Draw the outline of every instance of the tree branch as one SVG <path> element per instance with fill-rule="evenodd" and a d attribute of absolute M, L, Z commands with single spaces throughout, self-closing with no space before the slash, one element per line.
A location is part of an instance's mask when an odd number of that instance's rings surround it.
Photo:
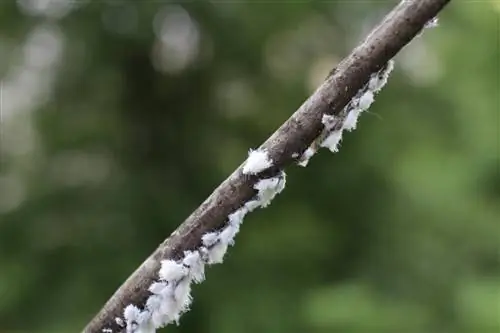
<path fill-rule="evenodd" d="M 397 5 L 370 34 L 348 57 L 344 59 L 323 83 L 302 105 L 259 149 L 267 152 L 272 164 L 262 172 L 255 174 L 242 173 L 243 165 L 241 165 L 161 244 L 121 286 L 85 328 L 83 333 L 125 332 L 124 325 L 115 319 L 122 316 L 126 305 L 133 304 L 143 308 L 151 292 L 147 289 L 157 280 L 162 260 L 182 260 L 185 251 L 199 249 L 202 245 L 202 236 L 210 232 L 222 228 L 228 219 L 228 215 L 236 211 L 255 197 L 255 185 L 261 179 L 276 176 L 287 166 L 294 163 L 318 137 L 325 128 L 321 121 L 325 114 L 337 116 L 362 87 L 366 85 L 372 73 L 377 72 L 423 29 L 427 22 L 436 16 L 450 0 L 406 0 Z"/>

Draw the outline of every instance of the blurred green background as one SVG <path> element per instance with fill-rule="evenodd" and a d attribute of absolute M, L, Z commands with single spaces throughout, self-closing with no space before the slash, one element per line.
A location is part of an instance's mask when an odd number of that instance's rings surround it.
<path fill-rule="evenodd" d="M 2 0 L 0 4 L 0 71 L 2 99 L 0 195 L 0 332 L 79 332 L 130 273 L 246 158 L 248 149 L 257 147 L 304 101 L 337 62 L 345 56 L 394 5 L 397 1 L 134 1 Z M 207 269 L 207 281 L 194 287 L 192 310 L 181 318 L 181 326 L 168 326 L 164 332 L 270 333 L 375 332 L 403 333 L 500 332 L 500 117 L 500 1 L 454 1 L 440 14 L 440 27 L 426 32 L 397 56 L 395 72 L 369 112 L 362 115 L 357 131 L 346 133 L 340 152 L 334 155 L 323 149 L 306 168 L 289 167 L 287 188 L 271 205 L 248 216 L 224 263 Z"/>

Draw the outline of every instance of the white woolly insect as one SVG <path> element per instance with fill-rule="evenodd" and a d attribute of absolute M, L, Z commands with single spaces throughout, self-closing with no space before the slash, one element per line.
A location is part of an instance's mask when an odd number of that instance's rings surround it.
<path fill-rule="evenodd" d="M 325 114 L 322 117 L 322 123 L 325 127 L 325 129 L 330 130 L 332 130 L 338 122 L 339 120 L 339 118 L 333 115 Z"/>
<path fill-rule="evenodd" d="M 324 128 L 317 140 L 303 153 L 297 165 L 306 167 L 311 157 L 316 153 L 319 142 L 319 147 L 324 147 L 335 153 L 339 151 L 339 146 L 342 139 L 343 130 L 353 131 L 356 128 L 359 116 L 363 111 L 368 110 L 373 103 L 375 95 L 384 87 L 388 80 L 389 75 L 392 71 L 394 67 L 394 61 L 391 59 L 381 70 L 372 74 L 367 84 L 359 90 L 349 103 L 345 106 L 339 116 L 325 114 L 321 117 Z M 339 129 L 340 122 L 342 125 Z"/>
<path fill-rule="evenodd" d="M 204 246 L 209 247 L 213 246 L 218 240 L 218 232 L 209 232 L 211 233 L 207 233 L 202 236 L 202 241 Z"/>
<path fill-rule="evenodd" d="M 220 230 L 209 232 L 203 235 L 201 247 L 193 251 L 185 251 L 182 260 L 162 260 L 158 274 L 159 278 L 149 286 L 148 290 L 151 294 L 147 299 L 143 311 L 134 305 L 130 304 L 124 309 L 123 320 L 119 318 L 115 319 L 118 325 L 126 328 L 126 333 L 154 333 L 157 329 L 174 322 L 178 324 L 181 315 L 188 310 L 192 301 L 191 294 L 191 282 L 200 283 L 205 279 L 205 264 L 221 263 L 229 245 L 234 245 L 234 238 L 239 231 L 242 222 L 247 213 L 258 207 L 267 207 L 273 198 L 285 188 L 286 175 L 283 171 L 273 177 L 259 180 L 254 184 L 254 188 L 257 192 L 254 197 L 228 216 L 226 225 Z"/>
<path fill-rule="evenodd" d="M 160 280 L 166 281 L 170 281 L 179 280 L 185 277 L 188 273 L 188 268 L 181 264 L 173 260 L 163 260 L 161 263 L 161 267 L 159 271 Z"/>
<path fill-rule="evenodd" d="M 244 218 L 248 212 L 247 209 L 243 208 L 241 208 L 236 211 L 228 215 L 229 224 L 235 225 L 239 225 L 238 226 L 242 223 Z"/>
<path fill-rule="evenodd" d="M 321 142 L 320 146 L 323 147 L 328 148 L 332 153 L 338 152 L 340 143 L 342 138 L 342 129 L 338 130 L 335 130 L 330 133 L 326 138 L 326 139 Z"/>
<path fill-rule="evenodd" d="M 145 309 L 151 313 L 151 322 L 152 326 L 157 327 L 162 327 L 165 323 L 169 321 L 169 316 L 164 313 L 170 310 L 171 306 L 170 302 L 166 301 L 163 296 L 157 295 L 151 295 L 147 300 Z"/>
<path fill-rule="evenodd" d="M 394 61 L 391 59 L 381 71 L 372 74 L 367 85 L 360 89 L 357 94 L 350 103 L 346 106 L 345 111 L 348 112 L 343 125 L 343 129 L 350 131 L 356 129 L 358 118 L 362 112 L 368 110 L 374 101 L 375 94 L 379 92 L 386 84 L 389 76 L 394 68 Z"/>
<path fill-rule="evenodd" d="M 225 243 L 229 245 L 234 245 L 234 238 L 239 231 L 239 225 L 236 225 L 228 224 L 228 226 L 220 232 L 220 235 L 219 235 L 221 243 Z"/>
<path fill-rule="evenodd" d="M 334 115 L 324 114 L 322 117 L 322 123 L 324 127 L 322 134 L 332 131 L 335 127 L 342 119 Z M 299 166 L 306 167 L 309 162 L 309 160 L 313 157 L 317 150 L 314 142 L 303 154 L 300 161 L 297 163 Z M 320 143 L 330 144 L 334 144 L 330 141 L 333 137 L 329 139 L 329 135 Z"/>
<path fill-rule="evenodd" d="M 343 125 L 343 129 L 350 131 L 354 130 L 356 128 L 358 119 L 360 114 L 363 111 L 359 108 L 355 108 L 348 113 L 345 120 L 344 121 Z"/>
<path fill-rule="evenodd" d="M 117 324 L 118 325 L 121 327 L 125 327 L 126 325 L 123 319 L 119 317 L 117 317 L 116 316 L 115 321 Z"/>
<path fill-rule="evenodd" d="M 417 38 L 421 37 L 425 30 L 426 29 L 430 29 L 435 28 L 439 26 L 439 21 L 438 17 L 435 17 L 426 22 L 422 30 L 417 34 L 416 38 Z"/>
<path fill-rule="evenodd" d="M 286 181 L 286 177 L 284 173 L 280 176 L 259 180 L 254 186 L 255 189 L 258 190 L 258 200 L 260 207 L 264 208 L 268 206 L 274 197 L 284 189 Z"/>
<path fill-rule="evenodd" d="M 320 143 L 320 147 L 324 147 L 328 148 L 332 152 L 338 152 L 338 146 L 341 140 L 342 136 L 342 129 L 335 130 L 334 127 L 342 120 L 338 117 L 333 115 L 325 114 L 322 117 L 322 123 L 325 127 L 325 130 L 330 132 L 328 136 Z"/>
<path fill-rule="evenodd" d="M 184 251 L 184 258 L 182 261 L 183 265 L 189 269 L 189 275 L 195 283 L 200 283 L 204 281 L 205 277 L 204 267 L 204 263 L 198 251 Z"/>
<path fill-rule="evenodd" d="M 162 260 L 159 272 L 159 280 L 152 283 L 148 290 L 152 293 L 147 300 L 143 310 L 131 304 L 127 305 L 124 310 L 123 319 L 119 318 L 114 319 L 118 325 L 126 328 L 126 333 L 154 333 L 159 328 L 173 322 L 178 322 L 182 313 L 188 310 L 192 300 L 190 293 L 191 289 L 191 282 L 201 283 L 205 277 L 205 264 L 221 263 L 229 245 L 233 245 L 235 237 L 246 214 L 259 207 L 263 208 L 268 206 L 273 198 L 284 189 L 286 181 L 286 175 L 283 171 L 274 177 L 258 180 L 253 187 L 257 192 L 256 196 L 247 202 L 240 208 L 229 215 L 226 225 L 220 230 L 207 233 L 202 236 L 202 246 L 193 251 L 186 251 L 183 258 L 179 261 L 169 260 Z M 320 137 L 319 146 L 328 148 L 332 152 L 338 151 L 344 129 L 351 130 L 355 129 L 359 115 L 370 107 L 374 101 L 374 97 L 385 85 L 394 67 L 394 63 L 391 59 L 382 70 L 372 74 L 367 84 L 363 87 L 343 110 L 341 116 L 323 115 L 322 122 L 325 127 Z M 257 174 L 274 165 L 266 150 L 249 150 L 249 155 L 243 166 L 242 174 Z M 305 167 L 309 160 L 317 152 L 318 141 L 303 153 L 298 164 Z M 435 27 L 438 21 L 436 17 L 426 24 L 425 28 Z M 112 333 L 111 329 L 103 329 L 103 333 Z M 292 158 L 299 158 L 298 153 L 293 153 Z M 338 124 L 343 121 L 342 127 L 338 129 Z"/>
<path fill-rule="evenodd" d="M 174 289 L 174 298 L 180 306 L 177 312 L 177 315 L 174 321 L 179 321 L 180 313 L 188 310 L 192 300 L 192 298 L 190 294 L 191 290 L 191 284 L 190 286 L 191 280 L 186 277 L 178 282 Z"/>
<path fill-rule="evenodd" d="M 243 174 L 256 174 L 272 166 L 273 165 L 268 153 L 266 150 L 262 150 L 250 150 L 249 155 L 243 167 Z"/>
<path fill-rule="evenodd" d="M 359 100 L 358 104 L 358 108 L 363 111 L 368 110 L 371 105 L 374 101 L 374 95 L 373 91 L 369 90 L 363 94 Z"/>
<path fill-rule="evenodd" d="M 124 310 L 124 316 L 127 323 L 127 326 L 131 326 L 132 324 L 137 322 L 137 318 L 138 319 L 141 312 L 141 310 L 137 307 L 135 305 L 129 304 Z"/>
<path fill-rule="evenodd" d="M 439 26 L 439 21 L 438 17 L 435 17 L 433 18 L 427 22 L 424 26 L 424 28 L 434 28 Z"/>
<path fill-rule="evenodd" d="M 368 90 L 370 90 L 374 93 L 378 93 L 386 84 L 388 80 L 389 76 L 392 72 L 394 68 L 394 60 L 390 59 L 387 64 L 383 70 L 378 72 L 371 75 L 368 86 Z"/>
<path fill-rule="evenodd" d="M 247 202 L 246 202 L 244 206 L 249 212 L 251 212 L 257 208 L 261 207 L 260 206 L 260 204 L 259 200 L 251 200 Z"/>
<path fill-rule="evenodd" d="M 142 311 L 134 305 L 130 304 L 124 309 L 124 317 L 126 323 L 127 333 L 131 333 L 140 332 L 140 327 L 145 325 L 148 320 L 149 313 Z"/>
<path fill-rule="evenodd" d="M 300 161 L 297 163 L 299 166 L 306 167 L 309 162 L 309 160 L 313 157 L 316 152 L 315 148 L 309 147 L 303 154 Z"/>
<path fill-rule="evenodd" d="M 148 289 L 151 294 L 146 301 L 143 311 L 134 305 L 130 304 L 124 309 L 123 318 L 116 318 L 117 325 L 125 327 L 127 333 L 154 333 L 157 329 L 174 322 L 178 324 L 181 314 L 188 311 L 192 300 L 191 293 L 191 282 L 200 283 L 205 279 L 205 264 L 211 264 L 222 263 L 228 247 L 234 244 L 234 239 L 246 214 L 257 208 L 266 208 L 277 194 L 284 189 L 286 181 L 286 175 L 283 171 L 271 178 L 260 179 L 254 184 L 254 188 L 257 192 L 254 197 L 228 216 L 226 225 L 220 230 L 209 232 L 202 236 L 202 245 L 194 251 L 185 251 L 182 260 L 162 260 L 160 265 L 158 281 L 153 282 Z M 325 114 L 322 118 L 322 122 L 325 127 L 323 133 L 324 138 L 318 146 L 327 148 L 333 152 L 337 152 L 342 136 L 343 129 L 355 129 L 357 118 L 362 111 L 368 109 L 373 102 L 375 93 L 379 91 L 385 84 L 393 65 L 391 60 L 383 70 L 372 75 L 369 82 L 344 109 L 345 116 L 335 116 Z M 242 174 L 257 174 L 273 165 L 267 151 L 263 150 L 250 150 L 249 155 L 243 166 Z M 312 145 L 304 153 L 299 164 L 305 166 L 317 149 L 317 145 Z M 344 117 L 346 118 L 342 127 L 338 128 Z"/>
<path fill-rule="evenodd" d="M 286 175 L 283 171 L 279 174 L 270 178 L 260 179 L 254 184 L 254 188 L 257 192 L 255 197 L 248 201 L 240 208 L 228 216 L 228 223 L 220 230 L 206 233 L 202 237 L 202 246 L 194 251 L 186 251 L 183 258 L 179 261 L 171 260 L 162 260 L 159 272 L 159 280 L 152 283 L 149 288 L 151 295 L 147 300 L 143 310 L 130 303 L 124 310 L 123 319 L 116 318 L 117 324 L 126 328 L 126 333 L 154 333 L 159 328 L 173 322 L 178 323 L 181 314 L 188 310 L 192 300 L 191 293 L 191 282 L 200 283 L 205 279 L 204 265 L 222 263 L 228 247 L 234 244 L 234 239 L 246 214 L 257 208 L 264 208 L 268 206 L 274 197 L 284 189 L 286 182 Z M 344 109 L 341 116 L 323 115 L 322 120 L 324 128 L 319 146 L 328 148 L 332 152 L 338 152 L 344 129 L 351 130 L 355 129 L 358 118 L 361 112 L 367 110 L 374 101 L 374 95 L 380 91 L 387 82 L 389 75 L 393 69 L 394 64 L 391 59 L 382 70 L 371 75 L 370 80 L 356 95 Z M 257 174 L 274 165 L 266 150 L 250 150 L 249 155 L 243 166 L 242 174 Z M 298 164 L 305 167 L 317 149 L 317 144 L 308 148 L 303 154 Z M 337 127 L 343 121 L 342 128 Z M 103 333 L 112 333 L 104 330 Z M 296 153 L 294 158 L 298 157 Z"/>
<path fill-rule="evenodd" d="M 219 233 L 216 233 L 217 237 L 212 245 L 207 245 L 210 243 L 203 241 L 203 243 L 207 248 L 208 250 L 207 252 L 208 264 L 214 264 L 221 263 L 223 262 L 223 258 L 227 250 L 227 248 L 229 244 L 227 243 L 222 242 L 220 238 Z"/>

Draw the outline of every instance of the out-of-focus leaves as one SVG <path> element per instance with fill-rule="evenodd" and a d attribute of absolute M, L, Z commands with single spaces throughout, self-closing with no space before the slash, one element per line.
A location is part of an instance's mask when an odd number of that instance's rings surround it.
<path fill-rule="evenodd" d="M 473 329 L 477 328 L 489 331 L 492 331 L 500 326 L 500 319 L 498 315 L 500 309 L 500 305 L 498 301 L 500 298 L 500 285 L 497 278 L 485 278 L 465 281 L 460 285 L 459 292 L 457 296 L 458 301 L 457 306 L 461 320 L 466 329 Z"/>
<path fill-rule="evenodd" d="M 409 330 L 414 331 L 422 330 L 432 322 L 430 315 L 425 307 L 412 302 L 395 299 L 376 294 L 371 287 L 354 280 L 351 284 L 341 284 L 334 288 L 316 290 L 306 301 L 307 320 L 314 326 L 334 331 L 339 330 L 350 332 L 370 331 L 374 330 L 388 332 Z"/>
<path fill-rule="evenodd" d="M 235 2 L 205 1 L 169 2 L 19 0 L 0 3 L 0 76 L 3 91 L 0 155 L 0 331 L 78 332 L 134 269 L 170 234 L 246 156 L 249 148 L 257 147 L 300 105 L 334 65 L 356 45 L 395 2 Z M 495 2 L 456 1 L 440 15 L 440 26 L 419 36 L 396 57 L 396 70 L 368 113 L 362 115 L 356 132 L 345 133 L 340 152 L 333 155 L 325 150 L 314 157 L 307 168 L 289 167 L 286 190 L 267 209 L 249 214 L 223 264 L 207 269 L 207 281 L 193 288 L 194 303 L 177 328 L 174 324 L 164 330 L 190 332 L 414 332 L 498 332 L 500 264 L 497 249 L 500 243 L 499 102 L 500 81 L 499 8 Z"/>

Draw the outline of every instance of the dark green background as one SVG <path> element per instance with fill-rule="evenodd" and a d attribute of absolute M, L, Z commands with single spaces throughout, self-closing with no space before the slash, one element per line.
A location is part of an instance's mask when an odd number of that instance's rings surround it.
<path fill-rule="evenodd" d="M 0 76 L 3 86 L 0 187 L 0 332 L 79 332 L 130 273 L 245 159 L 248 149 L 257 147 L 300 105 L 339 60 L 343 58 L 397 1 L 193 1 L 178 3 L 163 1 L 77 1 L 64 10 L 55 0 L 2 0 L 0 4 Z M 426 32 L 397 56 L 395 72 L 369 112 L 362 115 L 357 131 L 345 134 L 340 152 L 334 155 L 323 149 L 306 168 L 289 167 L 286 190 L 269 206 L 248 216 L 223 264 L 208 268 L 206 282 L 193 288 L 193 309 L 181 318 L 181 326 L 169 326 L 165 332 L 370 333 L 491 333 L 500 332 L 500 180 L 499 161 L 500 3 L 493 1 L 453 1 L 440 16 L 440 27 Z M 155 32 L 163 26 L 164 44 Z"/>

